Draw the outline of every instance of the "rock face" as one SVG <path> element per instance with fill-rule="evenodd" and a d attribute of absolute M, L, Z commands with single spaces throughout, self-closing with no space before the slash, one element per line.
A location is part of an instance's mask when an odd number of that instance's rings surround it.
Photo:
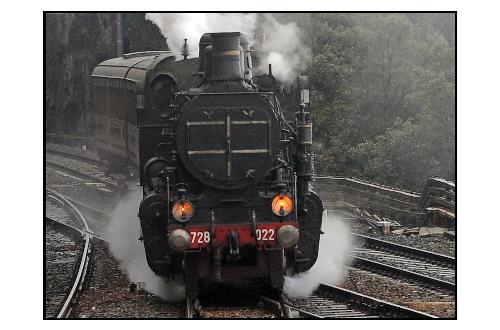
<path fill-rule="evenodd" d="M 53 14 L 47 13 L 45 17 L 45 91 L 46 119 L 45 126 L 48 133 L 56 133 L 87 134 L 89 130 L 89 122 L 90 118 L 89 107 L 90 75 L 95 65 L 108 58 L 116 57 L 116 13 L 75 13 Z M 144 19 L 144 13 L 122 14 L 122 21 L 125 53 L 149 50 L 168 50 L 167 44 L 159 29 L 151 22 Z"/>

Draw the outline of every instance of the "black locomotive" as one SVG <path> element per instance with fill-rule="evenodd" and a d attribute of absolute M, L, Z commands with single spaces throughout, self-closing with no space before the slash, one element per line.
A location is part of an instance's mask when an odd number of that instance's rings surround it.
<path fill-rule="evenodd" d="M 311 268 L 317 259 L 323 208 L 321 201 L 311 189 L 313 177 L 312 126 L 308 109 L 308 90 L 302 89 L 300 98 L 285 101 L 295 104 L 295 109 L 281 109 L 279 98 L 284 96 L 270 69 L 265 73 L 253 68 L 252 63 L 262 66 L 260 53 L 250 50 L 247 36 L 239 33 L 204 33 L 199 44 L 199 58 L 187 58 L 177 61 L 171 52 L 147 52 L 128 54 L 99 63 L 92 75 L 93 114 L 96 144 L 101 154 L 113 164 L 120 164 L 127 160 L 138 165 L 143 193 L 139 216 L 148 264 L 155 273 L 168 277 L 184 276 L 188 296 L 196 296 L 200 280 L 222 282 L 263 279 L 278 289 L 282 289 L 285 272 L 302 272 Z"/>

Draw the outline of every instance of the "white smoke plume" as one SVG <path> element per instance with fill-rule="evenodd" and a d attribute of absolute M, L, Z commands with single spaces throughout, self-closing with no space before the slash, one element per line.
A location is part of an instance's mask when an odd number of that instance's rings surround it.
<path fill-rule="evenodd" d="M 111 215 L 112 219 L 107 229 L 105 237 L 110 243 L 110 250 L 117 260 L 119 261 L 120 269 L 126 274 L 130 281 L 137 282 L 146 282 L 145 290 L 160 297 L 165 300 L 174 301 L 182 299 L 185 293 L 183 284 L 167 280 L 156 275 L 148 266 L 145 254 L 143 243 L 138 240 L 140 233 L 140 224 L 137 215 L 141 198 L 141 191 L 139 190 L 132 192 L 121 201 L 113 211 Z"/>
<path fill-rule="evenodd" d="M 350 229 L 342 220 L 332 216 L 324 216 L 322 225 L 323 235 L 321 234 L 319 255 L 315 265 L 307 272 L 292 276 L 285 276 L 284 291 L 289 297 L 307 297 L 322 283 L 333 285 L 340 284 L 346 275 L 345 265 L 350 262 L 349 252 L 351 251 L 352 242 Z"/>
<path fill-rule="evenodd" d="M 270 53 L 267 59 L 263 64 L 266 72 L 268 63 L 272 64 L 273 74 L 280 82 L 291 83 L 306 67 L 310 59 L 310 51 L 303 41 L 302 32 L 294 22 L 281 23 L 271 14 L 264 14 L 259 18 L 256 13 L 239 14 L 235 13 L 147 13 L 145 18 L 155 23 L 167 39 L 170 49 L 178 54 L 184 43 L 184 38 L 188 38 L 188 43 L 192 57 L 198 57 L 198 43 L 202 34 L 209 32 L 242 32 L 246 34 L 252 44 L 258 39 L 261 49 Z"/>
<path fill-rule="evenodd" d="M 306 45 L 303 40 L 302 32 L 294 22 L 282 23 L 278 22 L 271 14 L 265 14 L 263 25 L 265 39 L 263 41 L 263 50 L 269 52 L 267 63 L 272 64 L 273 75 L 279 80 L 286 83 L 292 82 L 307 66 L 311 59 L 311 54 L 310 50 Z"/>
<path fill-rule="evenodd" d="M 157 25 L 162 33 L 167 39 L 168 45 L 173 52 L 180 53 L 180 50 L 184 44 L 184 39 L 187 38 L 191 54 L 191 57 L 198 57 L 198 45 L 200 37 L 205 33 L 214 32 L 242 32 L 251 37 L 255 24 L 256 18 L 256 14 L 218 13 L 147 13 L 144 17 Z"/>

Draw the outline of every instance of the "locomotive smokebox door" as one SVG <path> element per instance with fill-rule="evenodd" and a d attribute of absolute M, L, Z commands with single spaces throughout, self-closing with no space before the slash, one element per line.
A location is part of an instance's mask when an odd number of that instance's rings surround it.
<path fill-rule="evenodd" d="M 179 122 L 177 138 L 180 158 L 184 164 L 197 179 L 209 186 L 219 189 L 242 189 L 252 184 L 258 179 L 263 177 L 272 166 L 277 157 L 279 146 L 279 126 L 276 118 L 267 104 L 257 95 L 227 95 L 215 97 L 206 95 L 202 95 L 189 104 Z"/>

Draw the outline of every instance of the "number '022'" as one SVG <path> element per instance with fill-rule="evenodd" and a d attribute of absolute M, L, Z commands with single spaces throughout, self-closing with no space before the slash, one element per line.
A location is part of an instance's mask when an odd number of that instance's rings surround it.
<path fill-rule="evenodd" d="M 268 229 L 264 228 L 265 229 L 258 229 L 256 230 L 257 240 L 268 241 L 276 240 L 275 239 L 275 230 L 271 228 L 272 229 Z"/>

